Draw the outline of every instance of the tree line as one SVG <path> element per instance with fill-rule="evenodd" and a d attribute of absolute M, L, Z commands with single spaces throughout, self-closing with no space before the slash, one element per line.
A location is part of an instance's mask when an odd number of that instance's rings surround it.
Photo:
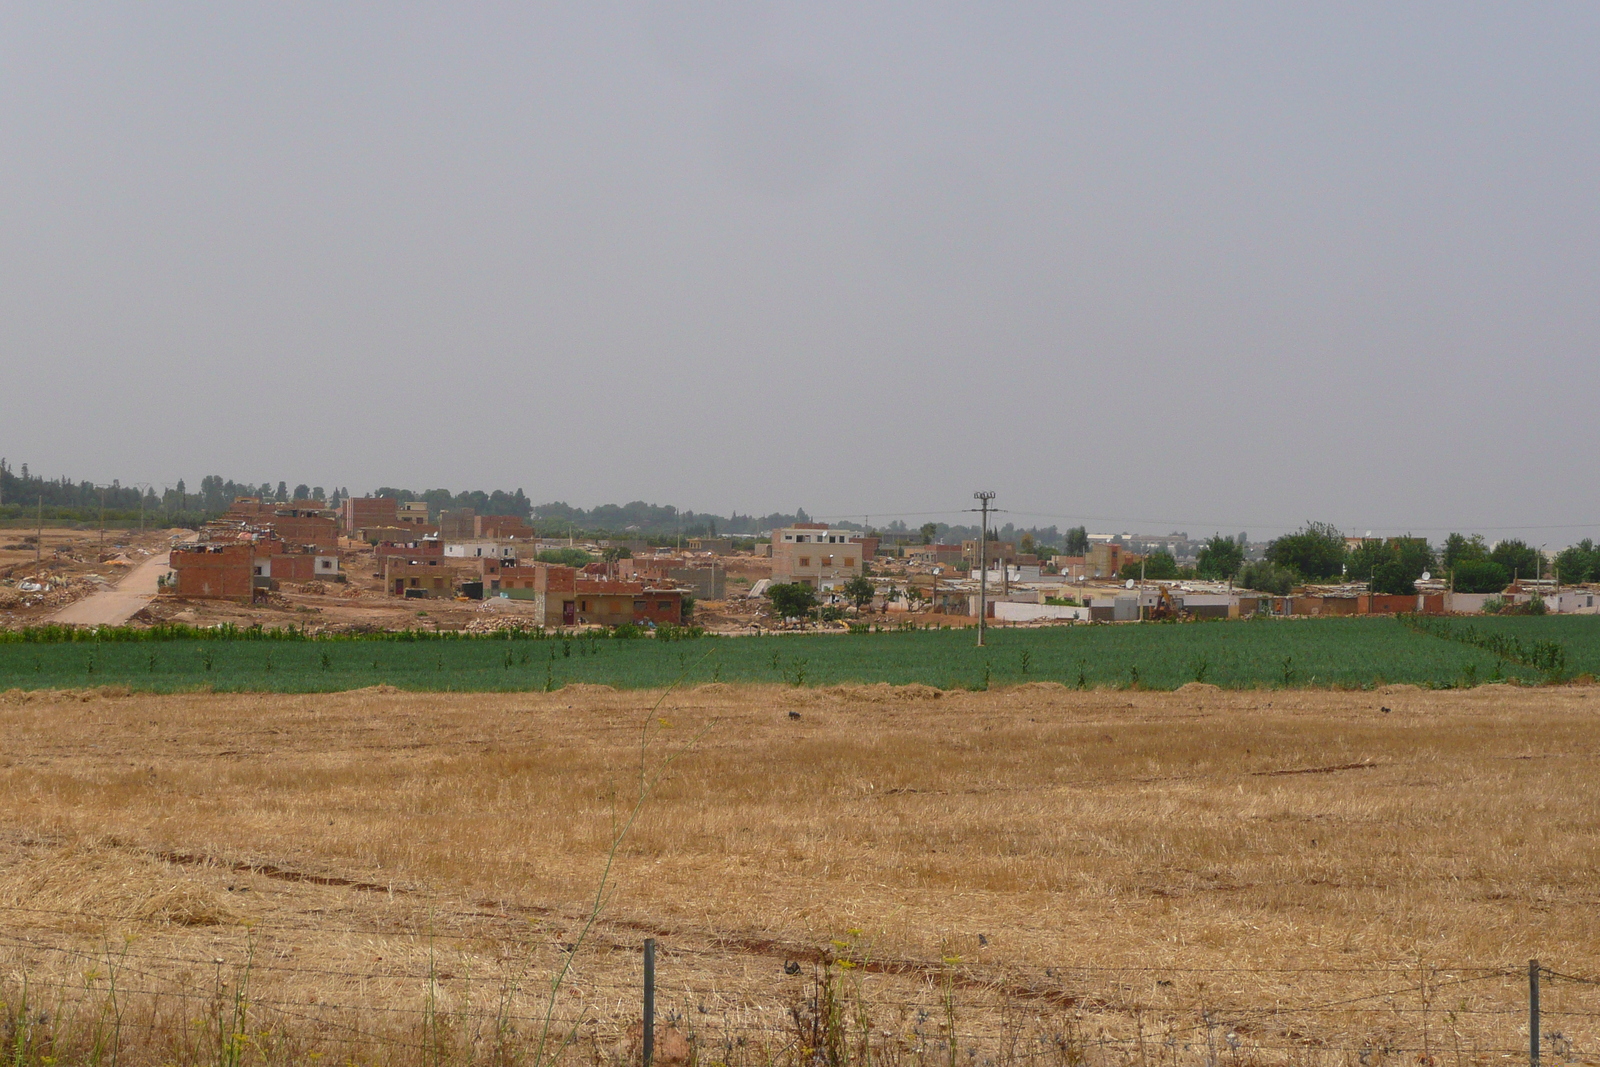
<path fill-rule="evenodd" d="M 1430 573 L 1448 581 L 1455 591 L 1471 593 L 1497 593 L 1517 579 L 1553 576 L 1568 584 L 1600 580 L 1600 551 L 1588 538 L 1547 560 L 1539 550 L 1518 539 L 1502 540 L 1491 547 L 1481 535 L 1451 534 L 1437 551 L 1426 538 L 1411 536 L 1361 539 L 1353 545 L 1338 529 L 1328 523 L 1308 522 L 1303 528 L 1270 541 L 1262 559 L 1246 562 L 1242 540 L 1217 533 L 1198 553 L 1194 576 L 1214 580 L 1231 580 L 1241 587 L 1282 595 L 1301 582 L 1365 581 L 1376 594 L 1413 595 L 1423 574 Z M 1176 578 L 1182 573 L 1170 555 L 1160 551 L 1142 561 L 1144 578 Z M 1132 577 L 1140 564 L 1125 566 L 1123 574 Z"/>

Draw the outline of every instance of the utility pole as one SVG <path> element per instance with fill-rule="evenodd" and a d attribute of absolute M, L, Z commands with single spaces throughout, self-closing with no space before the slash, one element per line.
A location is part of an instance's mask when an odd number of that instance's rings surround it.
<path fill-rule="evenodd" d="M 987 535 L 988 529 L 987 520 L 991 502 L 996 494 L 992 491 L 978 491 L 973 494 L 974 498 L 980 502 L 981 520 L 980 543 L 980 587 L 977 646 L 983 648 L 986 628 L 987 602 Z"/>
<path fill-rule="evenodd" d="M 99 541 L 100 547 L 103 551 L 105 538 L 105 498 L 106 486 L 100 486 L 100 501 L 99 516 L 100 528 Z"/>
<path fill-rule="evenodd" d="M 37 524 L 36 549 L 36 562 L 42 558 L 42 493 L 38 501 Z"/>

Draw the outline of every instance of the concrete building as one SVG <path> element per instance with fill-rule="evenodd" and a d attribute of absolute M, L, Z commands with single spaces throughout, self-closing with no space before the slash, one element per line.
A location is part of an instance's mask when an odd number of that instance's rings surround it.
<path fill-rule="evenodd" d="M 457 542 L 446 542 L 442 553 L 448 558 L 471 559 L 496 558 L 503 560 L 517 559 L 517 547 L 511 544 L 502 544 L 492 540 L 469 540 Z"/>
<path fill-rule="evenodd" d="M 412 501 L 399 504 L 397 510 L 398 525 L 417 527 L 431 525 L 429 517 L 429 505 L 424 501 Z"/>
<path fill-rule="evenodd" d="M 804 523 L 773 531 L 771 538 L 772 581 L 779 584 L 800 583 L 823 589 L 835 587 L 862 573 L 862 546 L 852 541 L 852 531 L 830 529 L 826 524 Z"/>
<path fill-rule="evenodd" d="M 1084 558 L 1084 575 L 1090 578 L 1116 578 L 1127 558 L 1122 546 L 1112 542 L 1096 542 L 1091 544 Z"/>
<path fill-rule="evenodd" d="M 455 569 L 446 566 L 439 560 L 415 561 L 392 557 L 385 561 L 384 572 L 384 586 L 387 593 L 394 596 L 417 598 L 449 598 L 455 595 Z"/>

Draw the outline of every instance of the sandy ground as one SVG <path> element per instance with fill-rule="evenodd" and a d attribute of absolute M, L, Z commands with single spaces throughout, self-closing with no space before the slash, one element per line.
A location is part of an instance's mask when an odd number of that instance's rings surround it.
<path fill-rule="evenodd" d="M 46 623 L 63 608 L 115 586 L 151 557 L 165 558 L 172 539 L 187 535 L 190 531 L 107 531 L 103 539 L 98 531 L 50 528 L 44 529 L 42 551 L 35 545 L 36 531 L 12 528 L 0 531 L 0 628 L 15 628 Z"/>
<path fill-rule="evenodd" d="M 9 694 L 1 701 L 0 968 L 45 987 L 124 962 L 130 987 L 177 993 L 240 974 L 248 954 L 263 1028 L 304 1035 L 353 1027 L 377 1043 L 415 1041 L 427 1011 L 456 1012 L 455 1041 L 480 1043 L 495 1011 L 536 1019 L 549 975 L 572 966 L 557 1014 L 580 1030 L 586 1057 L 623 1057 L 637 1002 L 641 939 L 661 940 L 662 1008 L 713 1060 L 753 1063 L 792 1045 L 834 994 L 868 1027 L 879 1059 L 945 1063 L 953 1031 L 960 1061 L 1099 1062 L 1500 1063 L 1525 1046 L 1526 959 L 1578 976 L 1600 974 L 1600 913 L 1593 907 L 1600 840 L 1600 688 L 1232 693 L 1194 685 L 1176 693 L 1088 692 L 1038 684 L 983 694 L 874 686 L 811 690 L 713 685 L 664 695 L 572 687 L 553 694 L 458 695 L 374 691 L 304 696 Z M 1597 987 L 1550 981 L 1545 1002 L 1566 1063 L 1595 1061 Z M 605 871 L 608 844 L 637 799 L 641 773 L 656 785 Z M 584 910 L 603 885 L 606 911 L 585 937 Z"/>
<path fill-rule="evenodd" d="M 57 611 L 50 617 L 50 621 L 63 624 L 91 626 L 116 626 L 125 624 L 157 595 L 160 578 L 170 572 L 169 555 L 157 552 L 136 566 L 114 586 L 102 589 Z"/>

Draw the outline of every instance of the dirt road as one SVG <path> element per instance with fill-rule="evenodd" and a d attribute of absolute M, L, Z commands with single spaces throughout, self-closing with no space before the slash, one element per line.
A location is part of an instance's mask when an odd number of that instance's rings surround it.
<path fill-rule="evenodd" d="M 160 552 L 137 566 L 116 585 L 72 603 L 51 616 L 51 622 L 80 625 L 123 625 L 157 595 L 159 577 L 169 570 L 169 553 Z"/>

